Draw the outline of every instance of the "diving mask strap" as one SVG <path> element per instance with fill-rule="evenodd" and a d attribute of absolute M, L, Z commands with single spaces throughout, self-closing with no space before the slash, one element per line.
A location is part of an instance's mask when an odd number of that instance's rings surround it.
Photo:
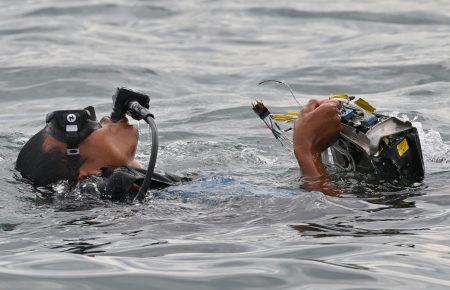
<path fill-rule="evenodd" d="M 80 160 L 79 141 L 78 128 L 72 128 L 68 126 L 73 126 L 77 127 L 77 125 L 66 125 L 66 137 L 67 151 L 67 155 L 69 162 L 68 166 L 69 168 L 69 177 L 70 175 L 69 183 L 75 184 L 78 178 L 77 173 L 78 173 L 76 169 L 78 164 Z"/>
<path fill-rule="evenodd" d="M 67 150 L 67 154 L 68 156 L 72 156 L 79 155 L 80 153 L 78 146 L 79 146 L 78 141 L 79 143 L 79 137 L 77 132 L 67 132 L 66 130 L 66 138 Z"/>
<path fill-rule="evenodd" d="M 69 178 L 69 184 L 74 185 L 77 183 L 79 171 L 78 170 L 80 164 L 81 158 L 79 146 L 89 135 L 101 126 L 96 120 L 96 116 L 94 108 L 91 106 L 81 110 L 63 110 L 57 111 L 47 114 L 46 120 L 48 131 L 54 138 L 66 144 L 67 148 L 66 150 L 67 166 Z"/>

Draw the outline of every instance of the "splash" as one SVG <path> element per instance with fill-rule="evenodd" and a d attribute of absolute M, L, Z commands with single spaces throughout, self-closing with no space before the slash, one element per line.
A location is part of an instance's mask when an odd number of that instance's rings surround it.
<path fill-rule="evenodd" d="M 424 131 L 420 122 L 413 122 L 413 125 L 416 127 L 419 134 L 420 141 L 422 145 L 422 150 L 423 156 L 426 161 L 438 163 L 450 163 L 450 145 L 442 140 L 441 134 L 437 131 L 431 129 L 426 132 Z"/>
<path fill-rule="evenodd" d="M 421 122 L 417 121 L 418 117 L 419 116 L 415 116 L 411 119 L 405 114 L 396 111 L 385 113 L 386 115 L 396 117 L 405 121 L 409 121 L 417 128 L 422 148 L 423 157 L 425 162 L 438 163 L 450 163 L 450 144 L 442 139 L 441 134 L 437 131 L 432 129 L 428 130 L 424 130 Z"/>
<path fill-rule="evenodd" d="M 52 185 L 53 193 L 53 199 L 55 207 L 60 211 L 71 211 L 86 210 L 98 206 L 106 205 L 107 201 L 102 198 L 102 194 L 97 186 L 97 181 L 91 178 L 87 178 L 81 182 L 74 188 L 71 189 L 66 181 L 61 181 L 56 183 Z"/>
<path fill-rule="evenodd" d="M 439 132 L 431 129 L 425 132 L 420 122 L 412 122 L 415 127 L 417 128 L 421 142 L 423 154 L 425 161 L 437 163 L 450 163 L 450 144 L 444 142 Z"/>

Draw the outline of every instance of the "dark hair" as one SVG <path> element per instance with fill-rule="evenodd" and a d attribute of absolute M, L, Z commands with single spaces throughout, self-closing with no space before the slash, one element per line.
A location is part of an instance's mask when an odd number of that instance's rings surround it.
<path fill-rule="evenodd" d="M 78 162 L 69 162 L 69 159 L 65 153 L 57 148 L 53 148 L 48 151 L 44 150 L 43 145 L 46 139 L 49 135 L 45 128 L 30 138 L 30 139 L 23 147 L 20 152 L 17 159 L 15 168 L 20 172 L 23 177 L 31 181 L 34 186 L 46 186 L 60 180 L 68 180 L 71 186 L 77 182 L 80 167 L 82 163 L 80 159 Z"/>

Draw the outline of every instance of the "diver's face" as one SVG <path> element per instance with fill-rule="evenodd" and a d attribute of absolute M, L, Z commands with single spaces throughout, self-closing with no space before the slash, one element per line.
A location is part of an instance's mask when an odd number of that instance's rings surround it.
<path fill-rule="evenodd" d="M 103 117 L 100 122 L 101 128 L 96 130 L 87 138 L 79 146 L 81 156 L 84 162 L 80 169 L 80 179 L 92 174 L 99 172 L 100 168 L 105 167 L 138 166 L 137 162 L 134 158 L 138 141 L 138 133 L 136 128 L 129 124 L 127 119 L 125 118 L 115 123 L 108 117 Z"/>

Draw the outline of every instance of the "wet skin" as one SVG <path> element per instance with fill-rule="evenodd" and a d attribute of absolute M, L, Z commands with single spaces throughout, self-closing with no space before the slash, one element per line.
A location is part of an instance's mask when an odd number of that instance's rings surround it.
<path fill-rule="evenodd" d="M 299 116 L 294 125 L 294 132 L 293 136 L 294 150 L 295 155 L 300 167 L 305 184 L 310 190 L 319 190 L 326 194 L 333 195 L 340 194 L 337 190 L 328 186 L 328 179 L 325 166 L 322 162 L 321 153 L 337 140 L 342 127 L 338 111 L 340 106 L 338 101 L 322 100 L 317 100 L 313 99 L 301 110 Z"/>
<path fill-rule="evenodd" d="M 79 146 L 81 157 L 84 161 L 80 169 L 79 180 L 80 180 L 90 175 L 99 173 L 101 168 L 106 167 L 115 167 L 126 166 L 141 167 L 139 163 L 135 158 L 135 154 L 138 141 L 138 130 L 129 124 L 127 119 L 125 118 L 115 123 L 108 117 L 103 117 L 100 122 L 101 127 L 89 135 Z M 66 148 L 66 144 L 57 140 L 50 135 L 45 141 L 43 147 L 47 151 L 55 147 L 65 152 Z"/>

